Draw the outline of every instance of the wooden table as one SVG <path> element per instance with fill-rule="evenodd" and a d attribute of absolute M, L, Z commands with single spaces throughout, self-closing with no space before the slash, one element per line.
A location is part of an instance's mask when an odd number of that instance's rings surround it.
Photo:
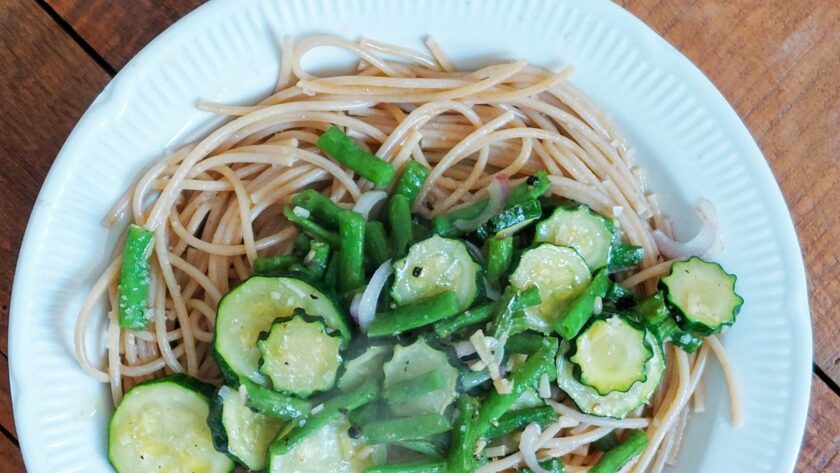
<path fill-rule="evenodd" d="M 835 323 L 836 306 L 840 306 L 840 225 L 834 219 L 840 208 L 840 58 L 840 3 L 833 0 L 622 0 L 618 2 L 645 21 L 696 63 L 726 95 L 756 138 L 781 185 L 796 224 L 809 273 L 815 344 L 812 403 L 806 434 L 797 472 L 840 472 L 840 324 Z M 11 410 L 7 372 L 7 330 L 10 294 L 17 253 L 30 211 L 47 170 L 75 122 L 106 83 L 150 39 L 203 1 L 195 0 L 1 0 L 0 5 L 0 178 L 0 472 L 23 471 Z"/>

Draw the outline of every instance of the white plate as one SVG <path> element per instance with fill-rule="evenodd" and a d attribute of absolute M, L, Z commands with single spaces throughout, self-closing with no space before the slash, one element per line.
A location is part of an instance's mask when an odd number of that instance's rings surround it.
<path fill-rule="evenodd" d="M 10 368 L 17 433 L 30 472 L 107 471 L 105 432 L 110 409 L 105 387 L 85 377 L 72 356 L 73 325 L 84 294 L 100 272 L 116 238 L 99 224 L 103 215 L 152 158 L 207 131 L 219 120 L 193 108 L 198 97 L 238 104 L 256 99 L 271 91 L 278 70 L 279 40 L 284 34 L 331 32 L 354 38 L 360 35 L 416 47 L 427 33 L 434 35 L 460 66 L 474 66 L 499 58 L 522 58 L 544 66 L 575 65 L 572 81 L 608 110 L 627 133 L 649 175 L 684 237 L 697 229 L 689 206 L 703 196 L 713 201 L 719 212 L 727 247 L 719 259 L 739 276 L 738 287 L 747 302 L 737 324 L 724 339 L 735 365 L 745 405 L 745 425 L 732 429 L 722 377 L 716 366 L 707 378 L 708 412 L 693 416 L 676 471 L 685 472 L 790 472 L 793 468 L 804 428 L 811 378 L 811 333 L 803 265 L 791 219 L 774 178 L 750 134 L 717 90 L 691 63 L 637 19 L 608 1 L 457 1 L 429 0 L 417 2 L 316 0 L 254 1 L 217 0 L 201 7 L 165 31 L 132 60 L 104 90 L 77 125 L 53 165 L 34 208 L 19 259 L 12 300 L 10 335 Z M 349 64 L 347 57 L 327 51 L 305 58 L 313 66 Z"/>

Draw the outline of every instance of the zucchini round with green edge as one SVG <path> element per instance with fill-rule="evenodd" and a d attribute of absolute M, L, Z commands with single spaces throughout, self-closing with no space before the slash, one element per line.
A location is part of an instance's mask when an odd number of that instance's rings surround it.
<path fill-rule="evenodd" d="M 328 423 L 304 439 L 288 452 L 268 454 L 268 473 L 322 473 L 326 472 L 345 473 L 362 473 L 367 467 L 385 463 L 386 446 L 368 446 L 360 439 L 354 439 L 348 434 L 351 426 L 345 415 L 338 420 Z"/>
<path fill-rule="evenodd" d="M 557 246 L 547 242 L 524 252 L 515 270 L 509 277 L 510 284 L 515 290 L 522 291 L 536 285 L 542 302 L 540 304 L 523 309 L 528 328 L 547 334 L 552 331 L 557 320 L 565 311 L 569 304 L 589 285 L 591 278 L 590 271 L 583 259 L 572 248 Z"/>
<path fill-rule="evenodd" d="M 535 242 L 548 242 L 556 245 L 570 247 L 576 250 L 592 271 L 607 265 L 609 261 L 611 248 L 616 235 L 614 223 L 583 204 L 573 209 L 558 207 L 549 218 L 537 224 L 535 234 Z"/>
<path fill-rule="evenodd" d="M 383 390 L 387 392 L 389 388 L 400 383 L 432 371 L 439 371 L 444 380 L 444 387 L 408 401 L 390 404 L 391 411 L 396 415 L 403 416 L 411 416 L 427 414 L 442 414 L 446 409 L 456 399 L 459 371 L 450 364 L 450 355 L 444 351 L 431 346 L 425 337 L 419 337 L 414 343 L 407 345 L 395 345 L 393 355 L 383 366 L 384 375 Z"/>
<path fill-rule="evenodd" d="M 596 320 L 574 339 L 575 351 L 570 358 L 579 371 L 579 378 L 582 383 L 592 387 L 602 396 L 616 391 L 625 392 L 635 383 L 646 381 L 646 364 L 653 355 L 653 349 L 645 340 L 646 331 L 636 326 L 624 317 L 612 316 L 606 319 Z"/>
<path fill-rule="evenodd" d="M 380 381 L 384 377 L 383 366 L 385 359 L 391 355 L 393 349 L 392 344 L 380 343 L 369 345 L 354 357 L 347 360 L 344 366 L 344 372 L 340 377 L 337 384 L 338 388 L 345 392 L 352 390 L 359 386 L 365 381 L 369 379 L 373 379 Z"/>
<path fill-rule="evenodd" d="M 463 241 L 434 235 L 411 246 L 406 257 L 394 263 L 394 280 L 391 290 L 391 297 L 397 305 L 412 303 L 438 294 L 447 290 L 453 291 L 458 295 L 462 310 L 467 310 L 484 290 L 482 268 L 473 258 Z"/>
<path fill-rule="evenodd" d="M 235 463 L 225 454 L 215 450 L 211 433 L 207 421 L 210 410 L 210 397 L 214 391 L 212 386 L 185 375 L 176 374 L 138 384 L 126 393 L 110 420 L 108 435 L 108 457 L 115 470 L 120 473 L 159 471 L 178 472 L 232 472 Z"/>
<path fill-rule="evenodd" d="M 296 309 L 302 309 L 306 314 L 323 318 L 327 326 L 340 332 L 345 344 L 350 341 L 351 334 L 345 313 L 329 293 L 317 287 L 298 275 L 272 277 L 252 276 L 233 289 L 221 299 L 218 306 L 213 345 L 213 355 L 228 380 L 233 384 L 243 377 L 264 385 L 265 377 L 258 371 L 260 355 L 256 343 L 260 333 L 268 330 L 276 319 L 291 316 Z"/>
<path fill-rule="evenodd" d="M 569 342 L 562 341 L 556 360 L 557 370 L 557 384 L 574 402 L 582 412 L 603 417 L 623 418 L 632 411 L 648 402 L 659 385 L 663 376 L 666 362 L 664 352 L 661 344 L 653 333 L 647 332 L 645 336 L 645 340 L 653 350 L 653 355 L 647 362 L 645 366 L 646 381 L 633 384 L 626 392 L 612 392 L 606 395 L 599 394 L 595 389 L 580 382 L 574 374 L 574 364 L 568 360 L 566 356 L 571 346 Z"/>
<path fill-rule="evenodd" d="M 340 351 L 343 344 L 340 334 L 330 330 L 322 319 L 296 312 L 292 318 L 275 320 L 268 332 L 262 333 L 256 345 L 261 355 L 259 371 L 270 380 L 274 390 L 293 394 L 305 398 L 316 392 L 327 391 L 335 385 L 338 373 L 343 361 Z"/>
<path fill-rule="evenodd" d="M 706 335 L 718 332 L 725 326 L 732 325 L 744 302 L 743 298 L 735 292 L 736 275 L 726 273 L 719 264 L 706 261 L 698 257 L 692 257 L 687 260 L 674 262 L 670 274 L 660 280 L 660 285 L 664 289 L 668 303 L 678 311 L 684 328 Z"/>
<path fill-rule="evenodd" d="M 504 237 L 511 236 L 520 230 L 537 221 L 542 216 L 542 209 L 538 200 L 531 199 L 506 209 L 483 224 L 476 229 L 475 234 L 478 240 L 482 241 L 495 237 L 493 236 Z"/>
<path fill-rule="evenodd" d="M 207 421 L 211 431 L 214 445 L 217 450 L 227 454 L 236 462 L 253 471 L 262 471 L 266 466 L 266 456 L 269 446 L 285 423 L 280 420 L 265 416 L 249 408 L 246 403 L 247 395 L 227 386 L 221 386 L 212 397 L 209 417 Z"/>

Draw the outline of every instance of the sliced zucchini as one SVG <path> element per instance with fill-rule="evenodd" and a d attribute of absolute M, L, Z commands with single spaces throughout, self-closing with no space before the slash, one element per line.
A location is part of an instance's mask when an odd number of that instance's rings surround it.
<path fill-rule="evenodd" d="M 647 362 L 645 366 L 645 381 L 633 384 L 626 392 L 612 392 L 606 395 L 599 394 L 595 389 L 580 382 L 574 375 L 574 364 L 567 359 L 566 355 L 571 346 L 569 342 L 562 342 L 556 361 L 557 367 L 557 384 L 575 403 L 581 411 L 589 414 L 617 418 L 623 418 L 630 412 L 648 402 L 661 381 L 665 368 L 665 356 L 661 345 L 653 333 L 647 332 L 644 339 L 653 350 L 653 355 Z"/>
<path fill-rule="evenodd" d="M 368 379 L 373 379 L 379 382 L 384 375 L 382 367 L 385 360 L 391 353 L 393 348 L 390 344 L 377 344 L 375 345 L 370 345 L 356 356 L 348 360 L 344 366 L 344 371 L 337 384 L 339 389 L 345 392 L 355 389 Z"/>
<path fill-rule="evenodd" d="M 542 302 L 538 305 L 530 307 L 523 310 L 529 328 L 545 333 L 550 333 L 559 317 L 573 300 L 588 286 L 591 278 L 589 269 L 583 259 L 572 248 L 557 246 L 549 243 L 545 243 L 523 252 L 516 270 L 509 276 L 510 284 L 517 290 L 522 291 L 533 286 L 537 286 Z"/>
<path fill-rule="evenodd" d="M 349 434 L 350 424 L 345 415 L 338 419 L 325 425 L 307 437 L 290 450 L 282 453 L 270 454 L 268 460 L 269 465 L 268 471 L 272 473 L 322 473 L 326 472 L 347 473 L 361 473 L 369 466 L 385 463 L 386 446 L 366 446 L 361 439 L 353 439 Z"/>
<path fill-rule="evenodd" d="M 214 449 L 212 436 L 207 421 L 209 413 L 209 397 L 213 391 L 213 387 L 186 375 L 173 375 L 138 384 L 126 393 L 110 420 L 108 436 L 108 458 L 118 473 L 161 471 L 180 472 L 231 472 L 235 465 L 230 458 Z"/>
<path fill-rule="evenodd" d="M 331 296 L 300 278 L 291 276 L 275 277 L 253 276 L 243 282 L 223 297 L 218 306 L 213 347 L 213 354 L 228 380 L 235 384 L 242 378 L 247 378 L 257 383 L 265 384 L 266 378 L 258 371 L 260 356 L 256 343 L 261 332 L 268 331 L 277 317 L 288 317 L 298 308 L 310 315 L 322 317 L 328 326 L 341 332 L 344 344 L 349 342 L 351 335 L 345 313 Z"/>
<path fill-rule="evenodd" d="M 461 304 L 461 310 L 466 310 L 480 294 L 483 289 L 483 281 L 481 267 L 473 258 L 465 245 L 462 241 L 434 235 L 411 246 L 406 257 L 394 263 L 395 276 L 391 291 L 391 297 L 397 305 L 401 305 L 419 301 L 447 290 L 451 290 L 457 293 Z"/>
<path fill-rule="evenodd" d="M 653 349 L 645 340 L 646 330 L 637 327 L 624 317 L 613 316 L 608 318 L 594 321 L 575 339 L 575 353 L 570 359 L 579 369 L 581 382 L 592 387 L 602 396 L 616 391 L 625 393 L 633 384 L 646 380 L 646 363 L 653 355 Z"/>
<path fill-rule="evenodd" d="M 673 264 L 669 275 L 661 279 L 660 283 L 666 293 L 667 301 L 678 310 L 684 327 L 705 335 L 719 332 L 723 327 L 733 324 L 744 301 L 735 291 L 736 276 L 725 272 L 719 264 L 702 260 L 696 256 L 684 261 L 678 261 Z"/>
<path fill-rule="evenodd" d="M 339 368 L 343 365 L 340 351 L 342 340 L 340 335 L 329 330 L 322 319 L 296 313 L 291 319 L 278 319 L 271 327 L 269 331 L 263 334 L 257 342 L 257 347 L 261 355 L 259 372 L 271 380 L 273 389 L 306 398 L 315 392 L 327 391 L 335 385 Z"/>
<path fill-rule="evenodd" d="M 594 271 L 608 264 L 612 245 L 615 238 L 615 228 L 612 222 L 584 205 L 572 209 L 558 207 L 549 218 L 537 224 L 535 238 L 535 242 L 547 242 L 562 246 L 567 246 L 576 250 L 584 260 L 590 269 Z"/>
<path fill-rule="evenodd" d="M 236 390 L 223 385 L 214 395 L 211 402 L 210 414 L 207 422 L 211 431 L 214 445 L 217 450 L 227 454 L 236 462 L 253 471 L 263 470 L 266 466 L 266 455 L 269 446 L 285 423 L 280 420 L 265 416 L 252 410 L 247 406 L 245 397 Z"/>
<path fill-rule="evenodd" d="M 542 216 L 542 209 L 539 201 L 532 199 L 513 206 L 504 210 L 476 229 L 475 234 L 479 241 L 483 241 L 494 237 L 495 236 L 504 237 L 511 236 L 520 230 L 537 221 Z"/>
<path fill-rule="evenodd" d="M 458 370 L 449 363 L 449 355 L 444 351 L 431 347 L 425 338 L 421 337 L 408 346 L 396 345 L 392 358 L 383 365 L 384 375 L 383 389 L 386 393 L 393 389 L 398 384 L 432 371 L 437 371 L 442 375 L 444 383 L 443 388 L 428 392 L 423 396 L 414 398 L 406 402 L 390 403 L 391 411 L 395 414 L 401 416 L 413 416 L 433 413 L 442 414 L 445 410 L 456 399 L 456 391 L 459 375 Z"/>

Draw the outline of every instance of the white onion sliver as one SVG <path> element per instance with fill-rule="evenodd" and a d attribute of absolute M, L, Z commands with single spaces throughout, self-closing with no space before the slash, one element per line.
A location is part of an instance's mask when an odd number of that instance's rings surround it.
<path fill-rule="evenodd" d="M 667 257 L 673 259 L 681 259 L 693 256 L 708 257 L 722 249 L 723 241 L 720 232 L 719 223 L 714 206 L 707 200 L 701 200 L 696 209 L 697 214 L 702 224 L 700 231 L 692 238 L 685 242 L 679 242 L 671 239 L 663 232 L 657 229 L 652 232 L 655 241 L 660 252 Z"/>
<path fill-rule="evenodd" d="M 487 205 L 480 215 L 473 219 L 467 220 L 460 219 L 453 222 L 453 226 L 457 229 L 463 231 L 470 231 L 474 230 L 502 211 L 506 200 L 507 189 L 503 187 L 499 179 L 493 179 L 487 189 L 489 194 L 489 199 Z"/>
<path fill-rule="evenodd" d="M 378 300 L 388 278 L 393 272 L 393 268 L 390 259 L 380 265 L 373 274 L 367 286 L 362 294 L 358 308 L 358 315 L 356 320 L 363 332 L 365 332 L 374 318 Z"/>
<path fill-rule="evenodd" d="M 524 430 L 521 435 L 519 445 L 519 450 L 526 465 L 534 473 L 551 473 L 540 465 L 537 459 L 536 452 L 538 446 L 537 443 L 541 434 L 539 425 L 535 423 L 530 423 Z"/>
<path fill-rule="evenodd" d="M 352 300 L 349 309 L 350 314 L 356 323 L 360 325 L 359 322 L 359 308 L 363 293 L 357 293 Z"/>
<path fill-rule="evenodd" d="M 373 190 L 362 193 L 356 202 L 352 210 L 362 215 L 367 220 L 369 219 L 372 212 L 378 205 L 385 200 L 387 196 L 386 192 L 379 190 Z"/>
<path fill-rule="evenodd" d="M 547 373 L 543 373 L 540 378 L 539 383 L 539 396 L 545 399 L 551 397 L 551 386 L 549 381 L 549 377 Z"/>
<path fill-rule="evenodd" d="M 498 301 L 501 297 L 501 293 L 486 280 L 486 279 L 484 280 L 485 288 L 485 294 L 487 298 L 493 301 Z"/>
<path fill-rule="evenodd" d="M 456 354 L 459 358 L 463 358 L 470 355 L 476 353 L 475 347 L 473 345 L 470 341 L 465 340 L 452 343 L 452 345 L 455 350 Z"/>
<path fill-rule="evenodd" d="M 462 240 L 465 245 L 475 260 L 479 263 L 483 265 L 485 263 L 483 254 L 478 246 L 471 242 L 467 240 Z"/>

